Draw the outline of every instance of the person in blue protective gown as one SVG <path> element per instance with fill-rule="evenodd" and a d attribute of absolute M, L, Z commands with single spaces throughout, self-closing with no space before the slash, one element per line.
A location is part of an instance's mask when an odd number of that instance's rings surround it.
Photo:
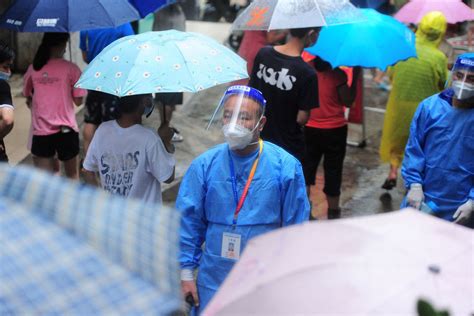
<path fill-rule="evenodd" d="M 181 276 L 183 293 L 186 298 L 192 295 L 197 306 L 194 311 L 198 314 L 202 312 L 238 259 L 249 240 L 256 236 L 281 227 L 303 222 L 309 219 L 309 204 L 305 189 L 305 184 L 301 165 L 299 161 L 281 148 L 271 143 L 262 141 L 259 136 L 266 120 L 264 115 L 265 101 L 259 90 L 244 86 L 232 86 L 226 92 L 218 108 L 223 112 L 222 129 L 226 143 L 218 145 L 195 159 L 184 176 L 178 195 L 176 205 L 182 216 L 180 243 L 181 248 L 180 261 L 182 272 Z M 194 271 L 198 269 L 197 281 L 194 280 Z"/>
<path fill-rule="evenodd" d="M 471 226 L 473 221 L 474 195 L 474 52 L 459 56 L 453 69 L 448 84 L 449 88 L 442 92 L 426 99 L 419 105 L 412 121 L 409 138 L 402 167 L 402 173 L 408 193 L 402 205 L 426 210 L 441 218 Z"/>

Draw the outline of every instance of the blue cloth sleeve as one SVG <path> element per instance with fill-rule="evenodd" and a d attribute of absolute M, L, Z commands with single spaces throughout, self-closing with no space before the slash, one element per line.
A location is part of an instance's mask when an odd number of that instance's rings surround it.
<path fill-rule="evenodd" d="M 130 23 L 126 23 L 121 27 L 122 29 L 122 35 L 123 37 L 131 35 L 134 35 L 135 33 Z"/>
<path fill-rule="evenodd" d="M 286 226 L 303 222 L 309 220 L 310 205 L 307 197 L 305 183 L 302 168 L 300 163 L 296 161 L 292 162 L 283 162 L 283 185 L 282 192 L 283 196 L 282 201 L 282 226 Z"/>
<path fill-rule="evenodd" d="M 469 199 L 474 200 L 474 188 L 473 186 L 470 190 L 469 197 Z"/>
<path fill-rule="evenodd" d="M 425 100 L 418 107 L 413 118 L 410 128 L 410 134 L 406 148 L 401 172 L 407 189 L 414 183 L 418 183 L 423 184 L 425 164 L 425 156 L 423 150 L 425 135 L 425 131 L 426 117 L 424 109 L 425 107 Z"/>
<path fill-rule="evenodd" d="M 176 207 L 181 214 L 180 243 L 180 253 L 179 260 L 182 269 L 197 269 L 202 253 L 202 245 L 204 241 L 207 228 L 207 221 L 204 213 L 205 191 L 205 184 L 203 178 L 202 168 L 195 162 L 193 162 L 183 178 L 179 191 L 176 203 Z"/>
<path fill-rule="evenodd" d="M 87 53 L 87 31 L 81 31 L 80 34 L 80 42 L 79 46 L 82 51 L 86 51 Z"/>

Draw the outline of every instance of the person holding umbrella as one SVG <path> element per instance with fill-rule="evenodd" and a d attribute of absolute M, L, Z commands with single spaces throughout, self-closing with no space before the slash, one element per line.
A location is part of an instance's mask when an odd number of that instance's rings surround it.
<path fill-rule="evenodd" d="M 390 162 L 390 169 L 387 177 L 382 186 L 383 189 L 390 190 L 396 186 L 398 174 L 398 169 L 402 163 L 404 150 L 409 136 L 409 126 L 419 102 L 443 89 L 447 75 L 447 58 L 438 48 L 447 28 L 447 21 L 441 12 L 431 12 L 424 17 L 420 23 L 416 35 L 416 49 L 418 57 L 398 63 L 388 71 L 392 81 L 392 90 L 389 96 L 384 122 L 381 143 L 379 151 L 382 162 Z"/>
<path fill-rule="evenodd" d="M 409 206 L 420 209 L 422 203 L 435 206 L 430 210 L 435 216 L 459 223 L 468 225 L 474 228 L 474 101 L 474 53 L 467 53 L 458 57 L 451 73 L 448 88 L 442 92 L 424 100 L 418 107 L 410 127 L 410 135 L 403 160 L 402 173 L 408 193 L 402 206 Z"/>
<path fill-rule="evenodd" d="M 318 56 L 313 56 L 305 52 L 305 60 L 315 68 L 317 74 L 320 104 L 319 108 L 311 110 L 309 119 L 304 131 L 306 146 L 306 155 L 303 163 L 303 167 L 308 197 L 310 197 L 311 186 L 316 184 L 316 174 L 320 161 L 324 156 L 324 192 L 326 196 L 328 205 L 327 219 L 341 218 L 341 211 L 339 201 L 341 192 L 342 174 L 345 155 L 348 131 L 347 120 L 345 116 L 345 107 L 350 107 L 355 100 L 357 89 L 357 81 L 362 70 L 359 66 L 347 71 L 352 73 L 351 83 L 349 83 L 348 76 L 344 70 L 338 67 L 333 69 L 330 63 Z M 311 213 L 309 218 L 314 219 Z"/>
<path fill-rule="evenodd" d="M 162 204 L 161 182 L 170 183 L 174 180 L 175 159 L 173 155 L 174 147 L 171 141 L 172 131 L 163 129 L 159 129 L 160 137 L 154 130 L 142 126 L 142 117 L 150 115 L 153 109 L 153 100 L 151 94 L 140 94 L 119 98 L 117 110 L 118 118 L 101 124 L 94 135 L 88 152 L 84 161 L 85 177 L 87 184 L 98 185 L 95 173 L 99 173 L 102 188 L 110 193 L 141 200 L 148 203 Z"/>
<path fill-rule="evenodd" d="M 282 227 L 307 221 L 309 214 L 309 205 L 305 190 L 303 174 L 301 164 L 292 156 L 278 146 L 260 139 L 260 133 L 266 122 L 265 112 L 266 102 L 260 91 L 246 86 L 232 86 L 227 89 L 218 108 L 222 113 L 223 132 L 226 142 L 209 150 L 194 160 L 185 175 L 181 184 L 175 206 L 181 212 L 181 250 L 180 261 L 182 269 L 181 279 L 184 297 L 191 295 L 198 306 L 195 311 L 199 314 L 214 295 L 238 259 L 251 238 Z M 197 283 L 194 278 L 194 271 L 199 268 Z"/>

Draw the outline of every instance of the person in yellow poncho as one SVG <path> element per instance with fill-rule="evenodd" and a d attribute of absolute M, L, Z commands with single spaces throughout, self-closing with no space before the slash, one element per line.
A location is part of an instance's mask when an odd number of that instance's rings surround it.
<path fill-rule="evenodd" d="M 381 188 L 389 190 L 395 187 L 399 168 L 403 159 L 404 150 L 408 139 L 410 126 L 414 113 L 419 103 L 426 98 L 441 91 L 444 87 L 447 76 L 447 58 L 438 48 L 444 36 L 447 26 L 446 17 L 440 12 L 435 11 L 426 14 L 420 22 L 416 35 L 416 44 L 417 58 L 411 58 L 397 64 L 388 70 L 392 84 L 392 88 L 387 105 L 379 153 L 382 161 L 390 163 L 390 173 Z"/>

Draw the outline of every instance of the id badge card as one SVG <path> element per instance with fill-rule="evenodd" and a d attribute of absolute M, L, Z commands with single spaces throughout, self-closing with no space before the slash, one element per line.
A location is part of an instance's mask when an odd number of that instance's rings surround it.
<path fill-rule="evenodd" d="M 234 260 L 238 260 L 240 256 L 241 239 L 241 235 L 224 232 L 223 235 L 222 242 L 221 257 Z"/>

